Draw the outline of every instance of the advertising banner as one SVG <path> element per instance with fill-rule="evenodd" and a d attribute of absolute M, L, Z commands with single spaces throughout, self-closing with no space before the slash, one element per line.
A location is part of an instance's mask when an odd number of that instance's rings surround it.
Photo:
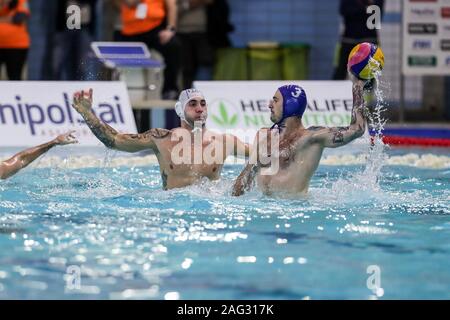
<path fill-rule="evenodd" d="M 450 0 L 405 0 L 403 10 L 403 73 L 406 75 L 450 75 Z"/>
<path fill-rule="evenodd" d="M 73 94 L 77 91 L 93 88 L 93 110 L 98 117 L 119 132 L 136 133 L 136 126 L 125 83 L 119 82 L 53 82 L 39 81 L 1 81 L 0 86 L 0 147 L 11 146 L 33 146 L 47 141 L 70 130 L 76 130 L 75 134 L 79 141 L 81 146 L 96 146 L 102 144 L 91 132 L 79 114 L 71 106 Z"/>
<path fill-rule="evenodd" d="M 205 82 L 199 81 L 194 83 L 195 87 L 204 93 L 208 104 L 208 112 L 207 127 L 213 131 L 233 133 L 244 140 L 252 142 L 257 130 L 264 127 L 270 127 L 274 124 L 270 120 L 270 111 L 268 106 L 278 87 L 287 84 L 296 84 L 304 88 L 307 96 L 308 104 L 302 119 L 305 127 L 314 126 L 346 126 L 350 124 L 353 99 L 352 94 L 352 85 L 350 81 L 220 81 Z"/>

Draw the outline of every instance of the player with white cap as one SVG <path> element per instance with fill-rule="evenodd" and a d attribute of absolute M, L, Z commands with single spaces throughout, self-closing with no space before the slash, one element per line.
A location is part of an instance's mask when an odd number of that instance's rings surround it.
<path fill-rule="evenodd" d="M 187 106 L 191 101 L 195 101 L 197 97 L 198 98 L 200 99 L 201 104 L 203 100 L 206 105 L 206 100 L 204 97 L 203 93 L 196 89 L 191 88 L 193 89 L 190 89 L 184 90 L 180 93 L 179 98 L 175 106 L 175 110 L 181 121 L 187 123 L 191 128 L 195 129 L 195 120 L 194 123 L 187 122 L 185 114 L 185 110 Z M 206 121 L 206 117 L 205 119 L 197 120 L 197 122 L 203 122 L 202 126 L 204 125 L 204 121 Z"/>
<path fill-rule="evenodd" d="M 181 120 L 181 126 L 171 130 L 155 128 L 140 134 L 121 134 L 107 124 L 101 121 L 92 111 L 92 88 L 89 92 L 83 91 L 75 93 L 73 101 L 73 106 L 82 116 L 93 133 L 107 147 L 121 151 L 134 152 L 150 149 L 154 151 L 159 163 L 163 186 L 163 189 L 168 189 L 184 187 L 197 182 L 205 177 L 211 180 L 218 180 L 225 160 L 229 155 L 242 156 L 249 156 L 249 145 L 245 144 L 233 135 L 216 133 L 206 129 L 205 124 L 207 117 L 207 104 L 204 95 L 196 89 L 188 89 L 181 92 L 175 109 Z"/>

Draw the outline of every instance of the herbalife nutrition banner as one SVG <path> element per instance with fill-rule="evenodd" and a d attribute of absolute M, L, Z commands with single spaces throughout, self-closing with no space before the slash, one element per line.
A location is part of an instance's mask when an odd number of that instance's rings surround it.
<path fill-rule="evenodd" d="M 403 73 L 406 75 L 450 75 L 450 0 L 405 0 L 403 10 Z"/>
<path fill-rule="evenodd" d="M 120 82 L 9 82 L 1 81 L 0 86 L 0 147 L 7 146 L 29 146 L 39 144 L 69 130 L 77 130 L 76 134 L 81 146 L 93 146 L 102 144 L 95 137 L 75 110 L 71 107 L 72 97 L 74 92 L 84 89 L 92 88 L 94 92 L 93 108 L 98 117 L 119 131 L 133 133 L 137 131 L 127 91 L 124 83 Z"/>
<path fill-rule="evenodd" d="M 297 84 L 305 89 L 308 101 L 308 105 L 303 118 L 304 126 L 345 126 L 350 124 L 352 105 L 352 86 L 350 81 L 295 81 L 290 82 L 276 81 L 220 81 L 202 82 L 194 82 L 194 86 L 205 94 L 208 104 L 208 116 L 207 125 L 210 129 L 222 132 L 231 131 L 242 139 L 252 142 L 257 130 L 263 127 L 270 127 L 272 123 L 270 119 L 269 101 L 273 96 L 279 86 L 286 84 Z"/>

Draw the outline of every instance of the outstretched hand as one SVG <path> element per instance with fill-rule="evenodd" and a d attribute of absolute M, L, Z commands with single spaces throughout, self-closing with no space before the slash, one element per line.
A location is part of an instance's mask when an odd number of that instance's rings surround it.
<path fill-rule="evenodd" d="M 76 111 L 80 113 L 90 111 L 92 108 L 93 94 L 93 90 L 92 88 L 88 90 L 90 91 L 84 91 L 82 90 L 75 93 L 73 97 L 73 101 L 72 106 Z"/>
<path fill-rule="evenodd" d="M 58 145 L 65 145 L 78 143 L 78 141 L 74 135 L 72 134 L 76 132 L 73 130 L 74 131 L 70 131 L 64 134 L 58 135 L 54 140 L 57 146 Z"/>

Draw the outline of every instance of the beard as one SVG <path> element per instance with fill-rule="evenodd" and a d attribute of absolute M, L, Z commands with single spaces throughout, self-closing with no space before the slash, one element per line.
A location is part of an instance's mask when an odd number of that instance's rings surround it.
<path fill-rule="evenodd" d="M 271 114 L 270 116 L 270 120 L 274 123 L 277 123 L 279 120 L 278 121 L 275 115 L 276 114 Z"/>

